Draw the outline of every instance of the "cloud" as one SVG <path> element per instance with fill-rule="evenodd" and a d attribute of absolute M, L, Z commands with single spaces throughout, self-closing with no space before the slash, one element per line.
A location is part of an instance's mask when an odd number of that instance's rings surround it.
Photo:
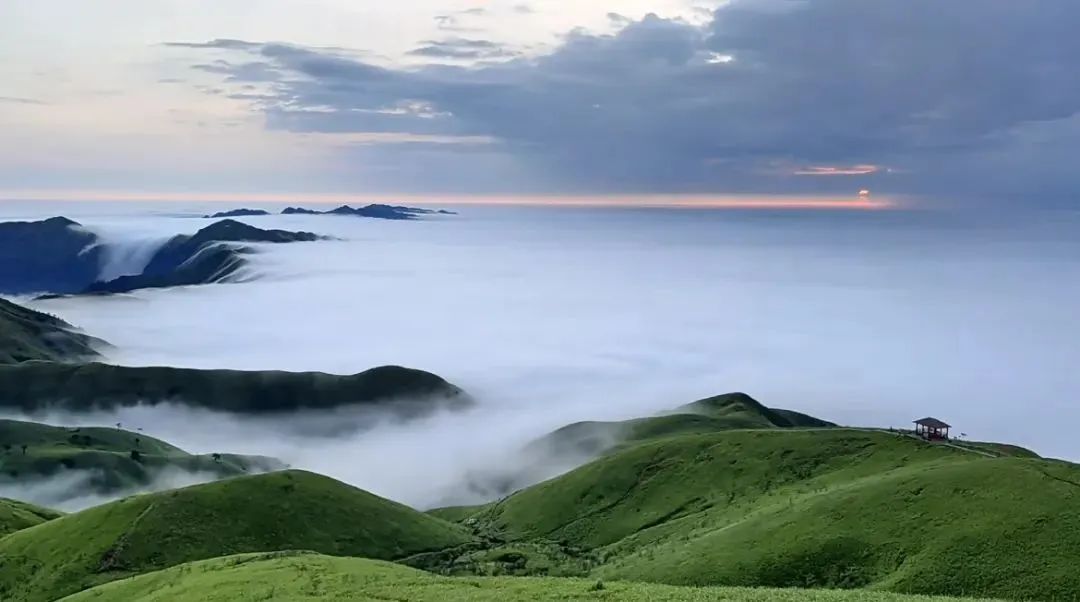
<path fill-rule="evenodd" d="M 0 96 L 0 103 L 7 103 L 29 105 L 47 105 L 48 103 L 37 99 L 20 97 Z"/>
<path fill-rule="evenodd" d="M 223 60 L 218 60 L 211 63 L 193 65 L 192 69 L 225 76 L 225 82 L 272 82 L 282 80 L 283 74 L 269 63 L 265 62 L 255 62 L 233 63 Z"/>
<path fill-rule="evenodd" d="M 1066 193 L 1077 181 L 1067 157 L 1080 151 L 1080 137 L 1057 140 L 1055 152 L 1046 151 L 1024 132 L 1067 121 L 1080 111 L 1080 79 L 1072 77 L 1071 56 L 1080 55 L 1080 41 L 1065 24 L 1080 21 L 1080 5 L 1070 0 L 1046 0 L 1035 7 L 1007 0 L 880 0 L 871 8 L 861 0 L 774 1 L 736 0 L 716 10 L 705 26 L 649 15 L 609 36 L 574 30 L 549 54 L 481 65 L 388 68 L 296 46 L 230 41 L 223 43 L 260 56 L 282 75 L 277 102 L 259 105 L 273 128 L 320 131 L 371 131 L 422 125 L 387 116 L 381 129 L 370 114 L 349 114 L 355 109 L 375 109 L 406 101 L 425 102 L 446 117 L 422 124 L 424 134 L 487 136 L 504 141 L 506 155 L 559 188 L 590 191 L 683 191 L 811 189 L 843 183 L 765 174 L 768 165 L 891 165 L 899 169 L 889 184 L 907 189 L 1005 193 L 1029 189 L 1023 166 L 1039 164 L 1044 186 Z M 487 49 L 443 42 L 429 44 L 416 52 L 431 56 L 475 58 Z M 1002 186 L 983 187 L 979 164 L 991 159 L 1012 176 Z M 323 117 L 296 121 L 283 113 L 283 108 L 324 107 Z M 853 176 L 881 177 L 878 171 Z"/>
<path fill-rule="evenodd" d="M 520 53 L 508 49 L 504 46 L 488 40 L 457 38 L 450 38 L 443 40 L 430 40 L 423 42 L 421 46 L 413 50 L 409 54 L 422 57 L 444 59 L 466 59 L 470 60 L 504 58 L 516 56 Z"/>
<path fill-rule="evenodd" d="M 15 499 L 66 512 L 75 512 L 132 495 L 162 491 L 221 480 L 221 476 L 210 472 L 190 471 L 168 466 L 153 473 L 148 483 L 107 493 L 101 492 L 98 484 L 106 482 L 110 476 L 100 469 L 84 470 L 66 470 L 49 477 L 13 479 L 0 474 L 0 497 Z"/>
<path fill-rule="evenodd" d="M 796 169 L 790 173 L 799 176 L 854 176 L 869 175 L 878 173 L 883 170 L 882 166 L 862 164 L 861 165 L 841 166 L 810 166 Z"/>
<path fill-rule="evenodd" d="M 437 28 L 444 31 L 461 32 L 474 32 L 481 31 L 481 29 L 466 24 L 466 22 L 471 21 L 479 17 L 487 17 L 490 13 L 486 8 L 480 7 L 476 7 L 435 16 L 434 18 Z"/>
<path fill-rule="evenodd" d="M 170 42 L 166 42 L 162 45 L 169 47 L 199 49 L 226 49 L 241 50 L 258 48 L 261 44 L 233 39 L 219 39 L 221 38 L 203 42 L 182 42 L 178 41 Z"/>

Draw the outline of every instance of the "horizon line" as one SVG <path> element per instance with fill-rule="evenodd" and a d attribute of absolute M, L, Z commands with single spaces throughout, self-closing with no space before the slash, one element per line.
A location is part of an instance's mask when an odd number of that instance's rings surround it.
<path fill-rule="evenodd" d="M 548 206 L 673 208 L 874 210 L 895 209 L 901 205 L 898 197 L 883 196 L 877 197 L 810 194 L 756 194 L 744 193 L 722 194 L 603 194 L 589 195 L 557 194 L 548 195 L 482 194 L 467 195 L 461 194 L 327 193 L 202 193 L 107 191 L 14 190 L 0 192 L 0 202 L 163 202 L 317 204 L 382 203 L 387 204 L 460 205 Z"/>

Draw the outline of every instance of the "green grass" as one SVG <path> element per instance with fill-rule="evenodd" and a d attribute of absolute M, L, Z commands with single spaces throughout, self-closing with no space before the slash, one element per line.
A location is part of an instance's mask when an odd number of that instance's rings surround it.
<path fill-rule="evenodd" d="M 0 364 L 11 364 L 33 360 L 56 361 L 69 361 L 86 359 L 98 356 L 93 346 L 103 343 L 85 335 L 74 332 L 72 326 L 55 317 L 35 311 L 0 298 Z"/>
<path fill-rule="evenodd" d="M 465 506 L 447 507 L 430 510 L 427 513 L 440 519 L 455 523 L 463 522 L 488 506 L 484 505 L 476 505 L 474 506 Z"/>
<path fill-rule="evenodd" d="M 737 429 L 765 429 L 809 427 L 822 428 L 836 426 L 829 422 L 789 410 L 768 408 L 745 393 L 730 393 L 704 399 L 681 406 L 664 415 L 614 422 L 581 422 L 565 426 L 527 445 L 526 450 L 543 459 L 564 456 L 579 456 L 594 457 L 622 446 L 679 435 L 700 434 Z"/>
<path fill-rule="evenodd" d="M 1080 573 L 1074 570 L 1075 550 L 1080 549 L 1080 467 L 1060 462 L 1014 457 L 994 458 L 883 432 L 843 429 L 733 431 L 671 437 L 622 448 L 565 475 L 526 489 L 473 515 L 478 532 L 503 543 L 549 541 L 596 558 L 600 566 L 583 574 L 598 578 L 637 580 L 682 585 L 866 588 L 904 592 L 1028 599 L 1068 599 L 1080 589 Z"/>
<path fill-rule="evenodd" d="M 307 472 L 291 471 L 233 479 L 161 493 L 136 496 L 66 516 L 0 538 L 0 598 L 6 602 L 45 602 L 106 582 L 191 561 L 238 553 L 301 549 L 335 555 L 390 559 L 466 544 L 471 538 L 462 528 L 328 478 Z"/>
<path fill-rule="evenodd" d="M 790 410 L 768 408 L 755 399 L 744 393 L 730 393 L 700 400 L 677 408 L 674 413 L 697 414 L 719 419 L 726 419 L 735 428 L 764 428 L 823 427 L 836 426 L 829 422 Z"/>
<path fill-rule="evenodd" d="M 723 588 L 697 588 L 577 579 L 538 578 L 456 578 L 442 577 L 385 562 L 352 558 L 341 558 L 301 553 L 278 553 L 227 557 L 192 563 L 105 585 L 65 598 L 64 602 L 240 602 L 263 600 L 290 602 L 326 600 L 407 600 L 411 602 L 437 602 L 464 600 L 479 602 L 534 601 L 684 602 L 943 602 L 956 599 L 914 597 L 883 593 Z"/>
<path fill-rule="evenodd" d="M 1041 458 L 1038 454 L 1031 450 L 1016 445 L 988 442 L 961 441 L 953 440 L 952 443 L 958 446 L 988 453 L 995 456 L 1007 456 L 1025 458 Z"/>
<path fill-rule="evenodd" d="M 129 499 L 17 531 L 0 540 L 0 600 L 44 601 L 125 577 L 177 567 L 85 592 L 79 599 L 329 599 L 836 600 L 905 600 L 892 594 L 928 594 L 1022 600 L 1069 600 L 1080 590 L 1080 572 L 1075 570 L 1076 550 L 1080 550 L 1080 466 L 1039 458 L 1019 447 L 986 443 L 935 444 L 884 430 L 841 428 L 802 414 L 768 408 L 738 394 L 699 401 L 668 415 L 621 423 L 581 423 L 559 432 L 569 446 L 594 425 L 618 424 L 620 442 L 582 467 L 488 505 L 440 509 L 422 514 L 317 475 L 297 472 L 243 479 Z M 180 564 L 237 553 L 295 550 L 388 560 L 441 575 L 353 559 L 287 555 Z M 788 591 L 735 589 L 741 587 L 802 588 Z"/>
<path fill-rule="evenodd" d="M 279 461 L 268 458 L 228 454 L 208 455 L 192 455 L 168 443 L 143 434 L 114 428 L 86 427 L 58 427 L 37 423 L 0 419 L 0 481 L 24 481 L 28 479 L 51 477 L 76 470 L 85 471 L 86 483 L 92 493 L 107 494 L 147 484 L 164 469 L 171 468 L 211 474 L 220 477 L 239 476 L 251 471 L 265 471 L 284 467 Z"/>
<path fill-rule="evenodd" d="M 0 538 L 13 532 L 34 526 L 61 516 L 61 512 L 10 499 L 0 498 Z"/>

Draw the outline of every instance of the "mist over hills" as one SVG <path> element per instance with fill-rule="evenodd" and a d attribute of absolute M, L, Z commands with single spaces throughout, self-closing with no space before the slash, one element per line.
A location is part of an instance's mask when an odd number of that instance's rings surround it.
<path fill-rule="evenodd" d="M 186 601 L 218 575 L 235 575 L 239 580 L 215 586 L 223 600 L 254 577 L 240 568 L 250 562 L 260 567 L 259 582 L 304 580 L 313 569 L 336 595 L 357 596 L 375 584 L 344 579 L 344 575 L 384 567 L 380 582 L 391 588 L 435 588 L 449 597 L 467 582 L 490 591 L 492 599 L 542 599 L 540 588 L 575 599 L 592 591 L 622 592 L 629 600 L 661 594 L 677 600 L 690 592 L 654 584 L 706 586 L 723 599 L 774 602 L 791 599 L 847 600 L 844 594 L 818 588 L 858 589 L 849 599 L 875 599 L 871 590 L 1011 599 L 1061 599 L 1077 586 L 1067 550 L 1080 543 L 1077 466 L 1002 448 L 937 444 L 903 433 L 874 429 L 837 427 L 805 415 L 798 424 L 772 425 L 782 414 L 743 394 L 728 394 L 677 407 L 674 413 L 639 420 L 665 426 L 674 415 L 713 419 L 713 425 L 692 431 L 656 428 L 639 439 L 628 429 L 618 445 L 578 468 L 485 505 L 420 512 L 317 474 L 293 471 L 238 478 L 119 500 L 65 516 L 12 502 L 0 502 L 0 513 L 10 509 L 12 534 L 0 539 L 0 595 L 15 601 L 42 602 L 82 591 L 92 599 L 119 600 L 157 590 Z M 425 577 L 406 568 L 341 559 L 329 566 L 320 556 L 296 555 L 298 549 L 341 557 L 390 560 L 444 577 Z M 730 586 L 814 589 L 741 591 Z M 233 560 L 228 554 L 262 553 Z"/>
<path fill-rule="evenodd" d="M 142 433 L 112 427 L 54 426 L 29 422 L 0 419 L 0 492 L 40 504 L 66 509 L 87 507 L 127 493 L 149 489 L 174 487 L 187 482 L 201 482 L 286 468 L 285 463 L 273 458 L 240 455 L 218 452 L 202 455 L 191 454 L 168 443 Z"/>
<path fill-rule="evenodd" d="M 0 222 L 0 255 L 4 267 L 0 269 L 0 293 L 11 294 L 42 293 L 56 295 L 130 292 L 139 289 L 213 283 L 229 280 L 246 264 L 245 256 L 254 251 L 241 243 L 280 243 L 317 241 L 320 236 L 307 232 L 288 232 L 280 230 L 262 230 L 234 220 L 224 220 L 202 229 L 193 235 L 178 235 L 161 244 L 137 273 L 102 281 L 101 275 L 108 243 L 76 222 L 62 217 L 35 222 Z"/>
<path fill-rule="evenodd" d="M 303 213 L 260 217 L 285 232 L 319 231 L 335 238 L 315 244 L 268 245 L 244 259 L 262 278 L 231 286 L 168 288 L 30 301 L 31 308 L 63 316 L 62 324 L 17 307 L 9 315 L 25 350 L 0 367 L 12 449 L 0 455 L 0 496 L 41 503 L 51 494 L 70 515 L 0 508 L 14 532 L 0 539 L 0 598 L 44 601 L 68 594 L 93 599 L 237 599 L 254 578 L 271 598 L 306 583 L 321 595 L 478 596 L 501 599 L 622 597 L 626 599 L 851 600 L 915 593 L 1064 600 L 1077 588 L 1070 561 L 1078 530 L 1075 465 L 1045 459 L 1013 442 L 1053 454 L 1067 448 L 1051 422 L 1018 429 L 1011 412 L 1040 416 L 1052 409 L 1067 424 L 1069 389 L 1050 369 L 1069 354 L 1070 327 L 1055 304 L 1028 313 L 1023 337 L 987 328 L 1069 283 L 1029 265 L 1003 275 L 1001 256 L 969 234 L 926 240 L 897 216 L 819 218 L 822 231 L 789 229 L 785 217 L 633 212 L 533 213 L 515 221 L 479 211 L 461 219 L 417 221 L 328 219 Z M 190 210 L 170 217 L 78 218 L 111 240 L 157 240 L 144 263 L 191 218 Z M 51 357 L 38 338 L 73 332 L 71 323 L 112 343 L 101 358 Z M 930 414 L 950 421 L 979 440 L 930 443 L 888 427 Z M 395 368 L 387 390 L 409 391 L 349 404 L 364 387 L 345 387 L 355 369 L 391 363 L 432 371 Z M 325 475 L 285 479 L 258 472 L 283 465 Z M 926 255 L 900 260 L 893 250 L 915 246 Z M 870 220 L 872 231 L 849 229 L 846 220 Z M 981 371 L 1011 357 L 1009 372 Z M 751 392 L 704 397 L 736 385 Z M 1032 404 L 1001 405 L 1021 392 Z M 423 382 L 448 395 L 424 396 Z M 980 292 L 978 311 L 972 310 L 970 289 Z M 915 312 L 906 287 L 922 301 Z"/>

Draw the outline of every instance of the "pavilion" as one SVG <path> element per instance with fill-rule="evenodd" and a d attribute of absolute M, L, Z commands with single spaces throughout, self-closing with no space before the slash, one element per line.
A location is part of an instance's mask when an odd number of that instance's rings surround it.
<path fill-rule="evenodd" d="M 929 417 L 914 421 L 915 426 L 915 434 L 929 440 L 945 440 L 949 439 L 949 433 L 950 425 L 938 419 L 932 417 Z"/>

